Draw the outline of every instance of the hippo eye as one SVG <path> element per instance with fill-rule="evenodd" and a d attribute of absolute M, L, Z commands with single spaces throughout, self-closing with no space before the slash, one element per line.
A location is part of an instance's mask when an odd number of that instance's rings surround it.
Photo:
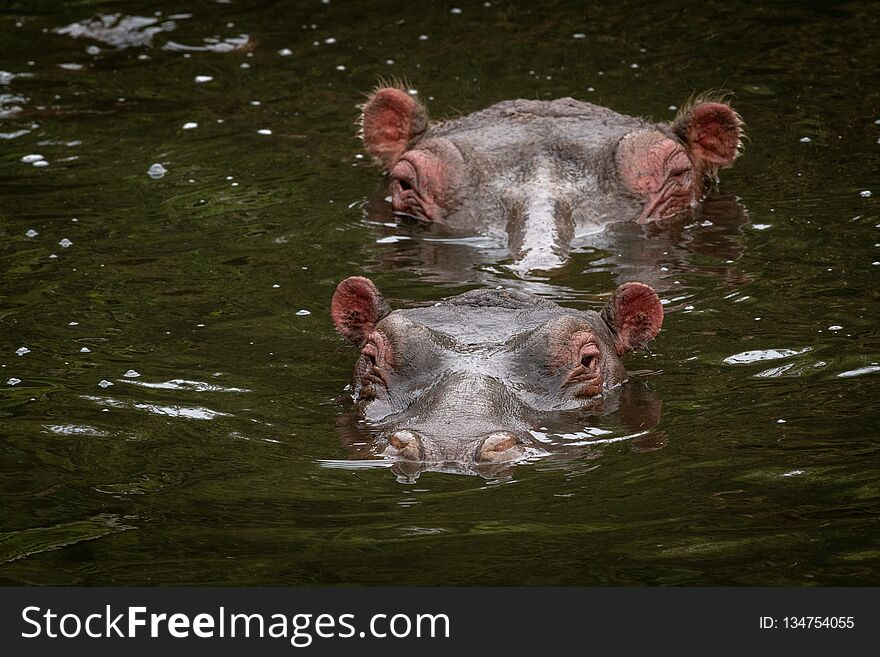
<path fill-rule="evenodd" d="M 398 183 L 403 191 L 408 191 L 413 189 L 413 188 L 412 184 L 408 181 L 404 179 L 398 179 Z"/>
<path fill-rule="evenodd" d="M 581 365 L 586 368 L 590 368 L 595 360 L 595 356 L 590 354 L 584 354 L 581 359 Z"/>

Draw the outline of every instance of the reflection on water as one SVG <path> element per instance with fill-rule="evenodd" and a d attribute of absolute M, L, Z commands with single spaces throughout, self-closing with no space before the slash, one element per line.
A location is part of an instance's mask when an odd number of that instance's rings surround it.
<path fill-rule="evenodd" d="M 475 3 L 452 15 L 443 4 L 218 2 L 194 0 L 184 7 L 124 2 L 54 3 L 49 11 L 19 2 L 0 15 L 0 500 L 0 584 L 191 584 L 856 585 L 880 582 L 875 520 L 880 515 L 877 276 L 880 271 L 880 97 L 870 51 L 880 26 L 872 3 L 800 4 L 658 3 Z M 507 98 L 577 97 L 635 116 L 674 117 L 673 105 L 694 92 L 725 86 L 748 124 L 749 148 L 697 216 L 662 226 L 616 224 L 578 244 L 569 262 L 559 269 L 520 276 L 509 268 L 504 244 L 400 224 L 388 212 L 378 174 L 355 137 L 356 106 L 380 76 L 410 78 L 436 117 L 466 114 Z M 597 416 L 552 418 L 531 430 L 542 457 L 478 477 L 419 470 L 417 479 L 376 454 L 378 436 L 333 401 L 350 373 L 350 353 L 333 332 L 327 309 L 337 282 L 354 274 L 370 274 L 396 307 L 412 307 L 476 287 L 520 287 L 575 308 L 597 309 L 620 281 L 640 279 L 660 290 L 667 316 L 651 352 L 627 355 L 626 366 L 663 407 L 646 398 Z M 154 163 L 166 170 L 158 179 L 146 174 Z"/>
<path fill-rule="evenodd" d="M 72 23 L 54 30 L 57 34 L 69 36 L 73 38 L 84 38 L 96 41 L 122 49 L 132 47 L 151 46 L 155 36 L 160 33 L 174 30 L 177 26 L 174 20 L 160 21 L 159 17 L 129 16 L 123 16 L 118 13 L 103 15 L 96 19 Z M 92 50 L 89 54 L 96 54 L 100 51 Z"/>
<path fill-rule="evenodd" d="M 571 262 L 555 271 L 526 271 L 510 266 L 508 247 L 503 239 L 484 236 L 460 236 L 439 225 L 396 222 L 386 198 L 377 196 L 364 203 L 367 224 L 377 232 L 376 244 L 383 245 L 378 252 L 378 263 L 369 271 L 409 271 L 423 279 L 452 284 L 470 281 L 490 286 L 504 285 L 555 298 L 576 298 L 579 285 L 567 286 L 568 279 L 584 273 L 610 272 L 617 284 L 632 281 L 645 282 L 661 293 L 681 289 L 674 279 L 685 273 L 721 281 L 726 287 L 735 288 L 749 281 L 748 275 L 738 269 L 735 262 L 744 253 L 743 229 L 749 222 L 743 206 L 732 195 L 716 193 L 707 198 L 696 213 L 680 216 L 657 225 L 628 222 L 611 223 L 599 232 L 576 237 L 573 242 Z"/>

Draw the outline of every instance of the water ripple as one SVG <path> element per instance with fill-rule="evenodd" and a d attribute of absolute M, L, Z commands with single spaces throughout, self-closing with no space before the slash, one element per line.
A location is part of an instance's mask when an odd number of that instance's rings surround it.
<path fill-rule="evenodd" d="M 783 348 L 779 349 L 751 350 L 732 355 L 724 359 L 723 363 L 735 365 L 742 364 L 747 364 L 755 362 L 788 358 L 792 356 L 799 355 L 812 350 L 809 346 L 799 350 Z"/>
<path fill-rule="evenodd" d="M 103 15 L 96 20 L 75 22 L 68 25 L 54 30 L 55 34 L 66 35 L 76 38 L 89 38 L 122 49 L 132 47 L 151 46 L 154 35 L 166 31 L 173 31 L 176 27 L 176 22 L 169 20 L 160 23 L 158 18 L 154 17 L 132 16 L 123 16 L 119 13 Z"/>
<path fill-rule="evenodd" d="M 149 389 L 178 390 L 182 390 L 202 392 L 221 392 L 244 393 L 251 392 L 251 390 L 246 388 L 226 387 L 199 381 L 180 379 L 172 379 L 168 381 L 155 383 L 128 379 L 118 379 L 117 381 L 121 383 L 126 383 Z"/>
<path fill-rule="evenodd" d="M 139 402 L 129 403 L 111 398 L 86 395 L 81 397 L 104 406 L 115 408 L 133 408 L 139 410 L 144 410 L 157 415 L 203 420 L 208 420 L 224 416 L 231 416 L 231 414 L 213 410 L 203 407 L 194 407 L 175 405 L 162 405 Z"/>

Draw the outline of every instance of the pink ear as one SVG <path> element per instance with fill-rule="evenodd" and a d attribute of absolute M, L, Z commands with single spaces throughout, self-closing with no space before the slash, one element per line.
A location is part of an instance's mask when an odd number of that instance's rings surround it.
<path fill-rule="evenodd" d="M 612 298 L 602 311 L 601 315 L 616 336 L 615 346 L 619 355 L 623 353 L 645 347 L 659 332 L 663 322 L 664 313 L 659 297 L 651 287 L 642 283 L 630 282 L 619 286 L 615 291 Z"/>
<path fill-rule="evenodd" d="M 363 131 L 363 140 L 368 152 L 381 161 L 386 168 L 390 169 L 403 153 L 411 140 L 427 128 L 427 113 L 423 106 L 410 95 L 399 89 L 391 87 L 384 87 L 373 93 L 363 107 L 361 120 Z"/>
<path fill-rule="evenodd" d="M 390 312 L 390 308 L 372 281 L 364 277 L 354 276 L 343 280 L 337 287 L 331 303 L 331 316 L 338 333 L 351 343 L 360 346 L 373 331 L 377 323 Z"/>
<path fill-rule="evenodd" d="M 726 104 L 717 102 L 703 102 L 697 104 L 687 111 L 675 121 L 674 128 L 678 134 L 687 145 L 695 161 L 714 167 L 727 167 L 733 164 L 741 144 L 742 129 L 743 123 L 738 114 Z"/>

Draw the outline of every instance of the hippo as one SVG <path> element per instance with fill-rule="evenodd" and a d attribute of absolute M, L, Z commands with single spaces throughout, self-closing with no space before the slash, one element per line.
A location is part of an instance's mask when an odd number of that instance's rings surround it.
<path fill-rule="evenodd" d="M 441 225 L 457 233 L 492 237 L 505 244 L 514 271 L 551 270 L 566 263 L 573 241 L 600 232 L 611 223 L 629 221 L 647 224 L 667 221 L 686 213 L 697 213 L 707 192 L 717 184 L 718 170 L 732 165 L 742 150 L 743 121 L 723 98 L 702 97 L 686 104 L 672 122 L 655 123 L 618 113 L 608 108 L 568 98 L 550 101 L 508 100 L 463 117 L 432 123 L 419 100 L 398 87 L 384 86 L 375 90 L 361 108 L 361 135 L 366 150 L 390 175 L 390 197 L 393 213 L 404 220 Z"/>
<path fill-rule="evenodd" d="M 375 450 L 387 458 L 413 465 L 412 471 L 437 468 L 436 464 L 458 464 L 457 469 L 465 470 L 520 461 L 537 453 L 532 431 L 567 411 L 601 411 L 603 404 L 614 403 L 628 377 L 621 357 L 645 346 L 659 333 L 665 313 L 656 292 L 647 285 L 631 281 L 618 287 L 600 312 L 569 309 L 531 293 L 513 289 L 477 289 L 425 307 L 392 310 L 370 278 L 352 276 L 339 283 L 331 303 L 331 316 L 338 334 L 359 350 L 349 390 L 360 414 L 378 434 Z"/>

